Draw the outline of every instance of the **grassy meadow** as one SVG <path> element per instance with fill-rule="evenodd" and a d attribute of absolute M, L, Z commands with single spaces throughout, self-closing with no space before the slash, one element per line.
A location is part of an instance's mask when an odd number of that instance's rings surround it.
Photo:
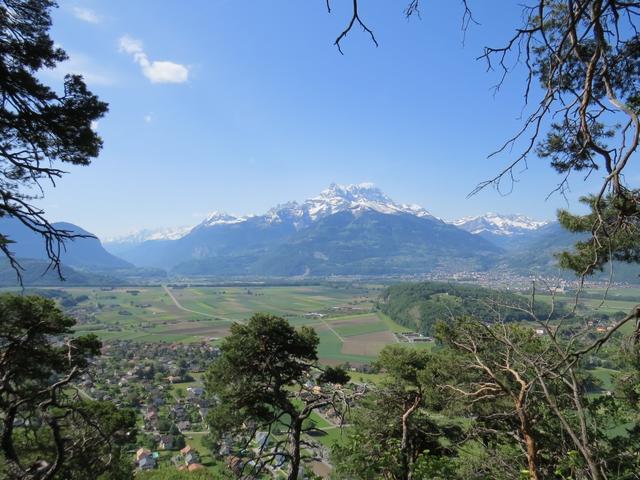
<path fill-rule="evenodd" d="M 232 322 L 244 322 L 255 312 L 266 312 L 284 317 L 294 326 L 308 326 L 315 329 L 320 338 L 319 355 L 321 362 L 328 364 L 350 363 L 354 365 L 371 362 L 384 346 L 397 341 L 393 332 L 407 330 L 373 308 L 380 288 L 372 286 L 329 285 L 307 286 L 189 287 L 126 287 L 64 288 L 64 292 L 83 300 L 67 310 L 78 319 L 77 332 L 94 333 L 103 340 L 131 340 L 141 342 L 188 342 L 217 341 L 227 335 Z"/>

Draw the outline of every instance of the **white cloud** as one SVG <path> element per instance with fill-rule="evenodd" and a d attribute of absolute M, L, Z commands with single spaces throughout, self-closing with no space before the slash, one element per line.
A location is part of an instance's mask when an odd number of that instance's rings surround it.
<path fill-rule="evenodd" d="M 143 49 L 142 42 L 127 35 L 121 37 L 119 42 L 120 50 L 132 56 L 134 60 L 141 68 L 144 75 L 153 83 L 185 83 L 188 79 L 189 69 L 184 65 L 169 61 L 151 61 Z"/>
<path fill-rule="evenodd" d="M 149 66 L 143 67 L 144 74 L 154 83 L 182 83 L 188 81 L 188 68 L 182 65 L 167 61 L 153 61 Z"/>
<path fill-rule="evenodd" d="M 75 17 L 83 21 L 94 24 L 98 24 L 101 20 L 100 16 L 93 11 L 89 9 L 80 7 L 73 7 L 73 13 Z"/>
<path fill-rule="evenodd" d="M 120 38 L 119 42 L 120 46 L 120 50 L 133 55 L 140 54 L 144 55 L 142 46 L 142 42 L 127 35 L 125 35 Z"/>
<path fill-rule="evenodd" d="M 99 122 L 94 120 L 94 121 L 91 122 L 90 127 L 95 133 L 97 131 L 99 126 Z"/>
<path fill-rule="evenodd" d="M 151 123 L 153 119 L 152 115 L 150 114 L 148 114 L 144 116 L 144 119 L 145 123 Z"/>

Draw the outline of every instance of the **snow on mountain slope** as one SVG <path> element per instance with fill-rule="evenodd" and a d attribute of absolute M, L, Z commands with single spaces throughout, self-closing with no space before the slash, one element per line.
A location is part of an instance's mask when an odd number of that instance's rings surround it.
<path fill-rule="evenodd" d="M 225 213 L 227 212 L 214 211 L 207 216 L 197 227 L 209 227 L 217 225 L 223 225 L 240 223 L 246 221 L 247 217 L 239 217 Z"/>
<path fill-rule="evenodd" d="M 319 196 L 310 199 L 305 202 L 303 207 L 308 213 L 311 219 L 315 220 L 322 217 L 346 210 L 356 211 L 361 210 L 372 210 L 387 214 L 396 214 L 405 213 L 420 217 L 433 217 L 430 213 L 418 205 L 397 204 L 371 183 L 359 183 L 361 184 L 346 185 L 332 184 L 326 189 L 321 192 Z"/>
<path fill-rule="evenodd" d="M 298 230 L 312 224 L 318 220 L 340 212 L 349 211 L 355 215 L 367 211 L 372 211 L 392 215 L 406 214 L 422 218 L 441 220 L 419 205 L 411 204 L 401 204 L 394 201 L 373 184 L 367 183 L 344 185 L 334 183 L 318 195 L 300 203 L 294 201 L 279 205 L 260 215 L 235 216 L 221 211 L 215 211 L 206 216 L 201 223 L 195 226 L 141 230 L 128 235 L 104 239 L 106 244 L 125 244 L 134 245 L 150 240 L 176 240 L 184 237 L 194 230 L 218 226 L 240 224 L 250 220 L 267 225 L 271 224 L 292 223 Z M 474 234 L 488 234 L 503 237 L 516 236 L 536 230 L 550 222 L 531 219 L 523 215 L 488 213 L 484 215 L 465 217 L 448 223 Z"/>
<path fill-rule="evenodd" d="M 134 245 L 151 240 L 176 240 L 185 236 L 193 229 L 193 226 L 183 226 L 179 227 L 169 227 L 153 229 L 144 229 L 120 236 L 108 237 L 103 239 L 103 243 L 110 244 L 130 244 Z"/>
<path fill-rule="evenodd" d="M 214 211 L 207 215 L 201 223 L 195 226 L 166 227 L 154 229 L 144 229 L 119 236 L 105 238 L 103 242 L 107 244 L 132 245 L 137 245 L 146 241 L 161 240 L 177 240 L 184 237 L 197 227 L 210 227 L 216 225 L 240 223 L 246 220 L 247 217 L 237 217 L 224 212 Z"/>
<path fill-rule="evenodd" d="M 140 266 L 172 269 L 178 273 L 188 275 L 242 276 L 247 275 L 305 275 L 417 273 L 456 267 L 465 270 L 483 269 L 492 264 L 503 249 L 483 237 L 474 235 L 436 218 L 422 207 L 397 203 L 371 184 L 343 185 L 332 184 L 318 195 L 305 201 L 281 204 L 263 214 L 241 217 L 214 211 L 183 237 L 175 241 L 146 242 L 123 253 L 123 257 Z"/>
<path fill-rule="evenodd" d="M 258 216 L 252 215 L 238 217 L 222 212 L 214 212 L 205 218 L 196 228 L 199 228 L 225 224 L 236 224 L 252 219 L 269 224 L 291 221 L 297 229 L 302 228 L 319 219 L 339 212 L 348 211 L 355 213 L 367 210 L 371 210 L 387 214 L 408 214 L 420 217 L 430 217 L 436 219 L 428 211 L 417 205 L 398 204 L 383 193 L 380 189 L 369 183 L 362 183 L 349 185 L 332 184 L 318 195 L 301 203 L 293 201 L 279 205 Z"/>
<path fill-rule="evenodd" d="M 534 231 L 548 224 L 548 221 L 541 221 L 535 220 L 520 214 L 504 214 L 488 213 L 483 215 L 464 217 L 450 223 L 471 233 L 476 234 L 487 233 L 499 236 L 512 236 Z"/>

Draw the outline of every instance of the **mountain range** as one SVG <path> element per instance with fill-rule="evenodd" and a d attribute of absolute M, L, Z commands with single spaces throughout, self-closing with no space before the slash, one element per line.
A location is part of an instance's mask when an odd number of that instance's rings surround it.
<path fill-rule="evenodd" d="M 495 269 L 520 273 L 547 273 L 555 270 L 553 252 L 570 247 L 578 237 L 563 230 L 557 222 L 538 221 L 521 215 L 501 215 L 493 213 L 446 222 L 420 206 L 396 203 L 372 184 L 341 185 L 333 184 L 318 195 L 303 202 L 289 202 L 275 207 L 260 215 L 235 216 L 224 212 L 212 212 L 196 226 L 142 231 L 123 237 L 107 239 L 103 245 L 95 236 L 68 241 L 61 258 L 66 269 L 85 276 L 94 274 L 136 276 L 150 272 L 154 275 L 232 277 L 295 277 L 345 275 L 411 275 L 438 272 L 484 271 Z M 32 260 L 31 265 L 46 262 L 43 240 L 13 219 L 0 219 L 0 231 L 16 242 L 10 245 L 17 257 Z M 84 235 L 91 235 L 79 227 L 68 223 L 54 225 Z"/>
<path fill-rule="evenodd" d="M 384 275 L 417 274 L 436 271 L 484 270 L 505 265 L 505 255 L 530 239 L 549 222 L 535 220 L 519 215 L 504 215 L 490 214 L 446 222 L 419 206 L 395 202 L 372 184 L 351 185 L 332 184 L 318 195 L 303 202 L 289 202 L 275 207 L 260 215 L 235 216 L 224 212 L 213 212 L 199 224 L 191 228 L 148 231 L 110 240 L 104 244 L 109 249 L 134 265 L 162 268 L 181 275 L 244 276 Z"/>
<path fill-rule="evenodd" d="M 515 214 L 498 214 L 490 212 L 483 215 L 477 216 L 467 216 L 450 223 L 473 234 L 478 235 L 505 249 L 510 250 L 516 247 L 524 240 L 524 241 L 537 231 L 553 222 L 534 220 L 523 215 Z"/>

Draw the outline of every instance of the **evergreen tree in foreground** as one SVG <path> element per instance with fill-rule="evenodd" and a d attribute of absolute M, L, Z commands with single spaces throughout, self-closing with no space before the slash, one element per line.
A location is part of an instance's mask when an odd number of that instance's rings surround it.
<path fill-rule="evenodd" d="M 232 443 L 235 449 L 235 455 L 243 458 L 242 474 L 256 475 L 268 468 L 287 463 L 288 480 L 297 479 L 304 460 L 303 449 L 308 445 L 304 437 L 306 433 L 318 431 L 313 423 L 308 421 L 313 412 L 321 408 L 331 408 L 340 415 L 348 402 L 349 391 L 333 384 L 337 381 L 348 381 L 348 375 L 336 368 L 323 373 L 317 365 L 318 336 L 313 329 L 304 326 L 297 330 L 282 318 L 267 314 L 255 314 L 244 324 L 235 323 L 221 345 L 222 355 L 210 368 L 205 377 L 205 386 L 216 405 L 209 412 L 208 420 L 215 444 Z"/>
<path fill-rule="evenodd" d="M 89 400 L 74 387 L 74 382 L 86 372 L 91 357 L 99 355 L 101 344 L 94 335 L 72 337 L 74 320 L 61 312 L 52 300 L 39 297 L 4 294 L 0 296 L 0 455 L 0 474 L 11 479 L 32 479 L 36 480 L 104 478 L 114 480 L 130 478 L 130 461 L 121 457 L 121 448 L 134 438 L 135 416 L 133 411 L 116 407 L 113 403 Z"/>
<path fill-rule="evenodd" d="M 102 146 L 102 140 L 92 128 L 93 123 L 107 113 L 107 106 L 88 90 L 81 76 L 68 74 L 59 89 L 51 88 L 40 81 L 42 70 L 52 69 L 68 58 L 66 52 L 55 45 L 49 34 L 51 23 L 50 11 L 57 5 L 53 0 L 0 0 L 0 217 L 9 216 L 14 217 L 27 227 L 43 236 L 43 245 L 54 268 L 60 273 L 60 256 L 61 242 L 76 236 L 71 232 L 57 229 L 50 224 L 42 210 L 35 205 L 43 180 L 53 183 L 65 173 L 57 164 L 88 165 L 98 154 Z M 20 275 L 20 267 L 10 250 L 11 239 L 0 231 L 0 249 Z"/>

